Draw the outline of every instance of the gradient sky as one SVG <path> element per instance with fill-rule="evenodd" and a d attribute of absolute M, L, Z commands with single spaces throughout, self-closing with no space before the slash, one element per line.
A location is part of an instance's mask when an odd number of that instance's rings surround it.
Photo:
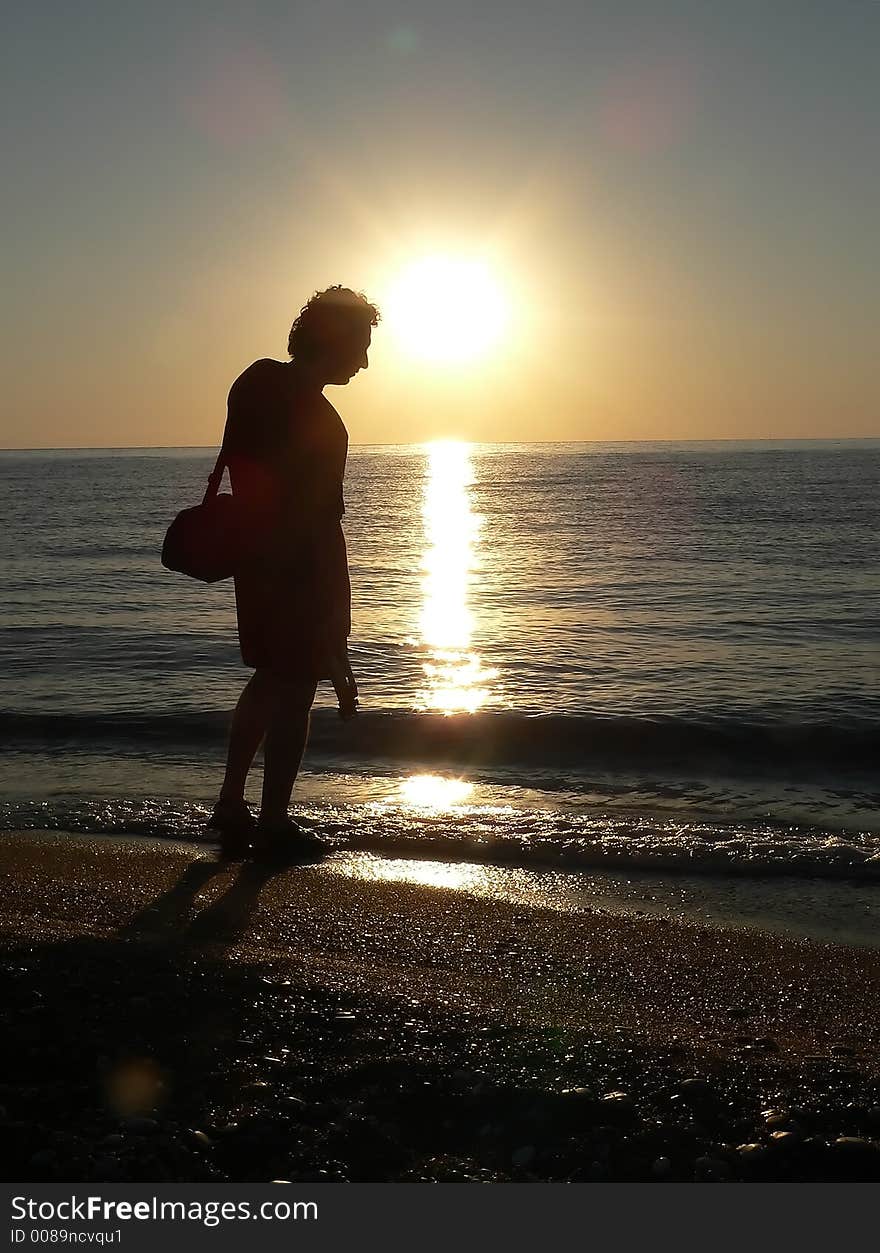
<path fill-rule="evenodd" d="M 313 290 L 337 281 L 362 289 L 379 302 L 401 264 L 431 251 L 489 255 L 510 296 L 512 323 L 502 348 L 469 367 L 416 364 L 378 327 L 369 371 L 345 389 L 328 389 L 355 442 L 406 442 L 446 436 L 483 440 L 868 436 L 879 434 L 878 297 L 880 5 L 872 0 L 615 0 L 529 3 L 338 3 L 41 3 L 36 0 L 5 19 L 3 81 L 4 396 L 0 444 L 7 447 L 212 445 L 220 439 L 229 383 L 255 356 L 285 357 L 289 321 Z"/>

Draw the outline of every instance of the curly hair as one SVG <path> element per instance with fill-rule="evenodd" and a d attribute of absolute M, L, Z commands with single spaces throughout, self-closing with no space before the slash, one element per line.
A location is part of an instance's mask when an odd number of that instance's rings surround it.
<path fill-rule="evenodd" d="M 288 352 L 291 357 L 308 358 L 314 356 L 320 347 L 336 339 L 353 326 L 368 328 L 376 326 L 380 318 L 379 309 L 361 293 L 339 285 L 334 285 L 313 295 L 303 307 L 291 327 L 288 342 Z"/>

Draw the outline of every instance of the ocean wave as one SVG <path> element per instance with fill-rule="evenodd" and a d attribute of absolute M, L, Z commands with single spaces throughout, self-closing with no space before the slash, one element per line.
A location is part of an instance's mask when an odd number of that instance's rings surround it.
<path fill-rule="evenodd" d="M 643 718 L 622 716 L 543 714 L 501 711 L 448 715 L 389 710 L 364 712 L 351 722 L 342 724 L 333 709 L 315 709 L 312 715 L 310 755 L 371 761 L 441 762 L 474 768 L 496 766 L 582 767 L 593 761 L 626 759 L 672 765 L 683 762 L 727 769 L 738 766 L 809 766 L 816 763 L 837 768 L 873 766 L 880 751 L 880 725 L 863 720 L 850 723 L 743 721 L 732 719 Z M 0 711 L 0 735 L 7 746 L 65 743 L 79 747 L 122 744 L 200 745 L 223 740 L 231 715 L 226 711 L 81 713 Z"/>
<path fill-rule="evenodd" d="M 420 812 L 391 804 L 302 807 L 297 816 L 327 839 L 331 850 L 372 852 L 387 856 L 568 871 L 613 870 L 662 872 L 681 876 L 779 876 L 880 882 L 880 837 L 867 834 L 844 835 L 816 828 L 750 823 L 701 822 L 601 814 L 572 815 L 550 810 L 520 810 L 507 806 L 472 806 L 444 814 Z M 0 831 L 48 830 L 111 836 L 132 836 L 206 842 L 207 806 L 155 798 L 94 800 L 54 798 L 42 801 L 0 803 Z"/>

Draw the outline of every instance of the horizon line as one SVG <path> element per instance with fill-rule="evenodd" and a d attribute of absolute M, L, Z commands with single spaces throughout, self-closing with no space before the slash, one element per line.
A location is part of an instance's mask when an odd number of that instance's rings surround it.
<path fill-rule="evenodd" d="M 729 443 L 860 442 L 880 439 L 880 434 L 848 436 L 764 436 L 758 437 L 738 436 L 687 438 L 641 439 L 636 438 L 592 440 L 469 440 L 450 437 L 410 441 L 352 442 L 351 448 L 417 447 L 436 442 L 450 442 L 509 446 L 541 444 L 552 446 L 575 444 L 668 444 L 691 443 Z M 41 446 L 0 446 L 0 452 L 110 451 L 219 451 L 220 444 L 204 445 L 79 445 Z"/>

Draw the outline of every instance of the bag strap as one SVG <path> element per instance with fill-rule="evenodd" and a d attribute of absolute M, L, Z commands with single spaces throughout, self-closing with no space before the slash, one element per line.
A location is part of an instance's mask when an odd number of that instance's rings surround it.
<path fill-rule="evenodd" d="M 213 469 L 209 477 L 203 501 L 203 505 L 208 503 L 217 496 L 225 468 L 227 464 L 226 458 L 225 447 L 221 448 Z"/>

